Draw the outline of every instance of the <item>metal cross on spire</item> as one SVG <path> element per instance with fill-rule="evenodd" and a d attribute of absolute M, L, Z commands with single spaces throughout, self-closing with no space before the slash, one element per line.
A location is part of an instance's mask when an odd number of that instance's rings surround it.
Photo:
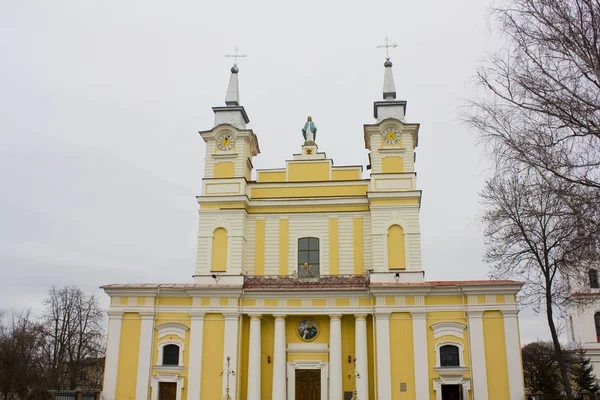
<path fill-rule="evenodd" d="M 390 58 L 389 53 L 389 49 L 398 47 L 398 45 L 394 43 L 389 43 L 389 40 L 387 36 L 385 38 L 385 44 L 383 45 L 377 45 L 377 48 L 385 48 L 386 54 L 386 59 L 388 59 Z"/>
<path fill-rule="evenodd" d="M 244 58 L 248 56 L 245 54 L 240 54 L 240 52 L 237 46 L 236 47 L 234 50 L 233 54 L 226 54 L 225 57 L 230 58 L 234 58 L 234 66 L 237 66 L 237 59 L 240 58 Z"/>

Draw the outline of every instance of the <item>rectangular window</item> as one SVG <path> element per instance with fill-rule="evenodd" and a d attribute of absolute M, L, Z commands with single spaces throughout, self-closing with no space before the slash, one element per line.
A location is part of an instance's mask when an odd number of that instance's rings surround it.
<path fill-rule="evenodd" d="M 318 277 L 320 273 L 320 263 L 319 242 L 318 238 L 307 237 L 298 239 L 298 277 Z"/>

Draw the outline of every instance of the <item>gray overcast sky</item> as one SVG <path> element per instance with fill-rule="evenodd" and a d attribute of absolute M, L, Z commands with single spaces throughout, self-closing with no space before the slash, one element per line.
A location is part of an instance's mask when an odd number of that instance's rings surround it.
<path fill-rule="evenodd" d="M 38 311 L 50 285 L 74 284 L 99 295 L 104 306 L 109 302 L 97 286 L 110 283 L 190 281 L 195 265 L 197 214 L 195 195 L 200 194 L 205 146 L 197 132 L 213 127 L 211 106 L 223 105 L 231 62 L 222 56 L 237 46 L 249 56 L 240 62 L 241 101 L 248 113 L 262 152 L 255 160 L 255 168 L 279 168 L 302 144 L 300 129 L 309 114 L 319 128 L 318 145 L 338 165 L 368 163 L 361 125 L 373 122 L 372 102 L 381 99 L 384 53 L 376 48 L 386 35 L 400 46 L 391 53 L 399 99 L 408 100 L 407 121 L 421 123 L 417 160 L 418 184 L 424 193 L 421 216 L 423 261 L 427 280 L 487 279 L 488 267 L 482 263 L 483 244 L 478 195 L 488 168 L 483 149 L 475 146 L 475 135 L 458 121 L 457 111 L 474 92 L 472 77 L 482 57 L 502 43 L 490 27 L 488 2 L 479 0 L 433 1 L 205 1 L 156 1 L 2 0 L 0 12 L 0 310 L 30 306 Z M 548 337 L 543 319 L 526 310 L 521 313 L 522 342 Z"/>

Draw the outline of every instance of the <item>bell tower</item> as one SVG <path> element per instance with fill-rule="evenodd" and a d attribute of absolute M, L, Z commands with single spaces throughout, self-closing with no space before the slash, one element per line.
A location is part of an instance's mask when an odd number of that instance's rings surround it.
<path fill-rule="evenodd" d="M 424 274 L 422 270 L 421 257 L 419 215 L 421 200 L 421 191 L 416 188 L 415 152 L 418 142 L 419 124 L 405 122 L 407 101 L 396 99 L 396 90 L 392 70 L 393 65 L 388 52 L 384 65 L 383 100 L 374 102 L 374 111 L 375 123 L 364 125 L 365 148 L 369 150 L 369 157 L 371 176 L 368 197 L 371 214 L 372 264 L 378 272 L 393 271 L 397 279 L 405 281 L 422 281 Z M 378 47 L 386 48 L 386 52 L 397 45 L 388 43 L 386 37 L 386 44 Z"/>

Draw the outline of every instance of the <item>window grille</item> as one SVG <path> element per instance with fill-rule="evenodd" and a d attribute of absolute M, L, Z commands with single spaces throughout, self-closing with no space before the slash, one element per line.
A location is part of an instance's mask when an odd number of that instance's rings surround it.
<path fill-rule="evenodd" d="M 440 367 L 460 367 L 459 347 L 452 345 L 445 345 L 440 348 L 439 352 L 440 354 Z"/>

